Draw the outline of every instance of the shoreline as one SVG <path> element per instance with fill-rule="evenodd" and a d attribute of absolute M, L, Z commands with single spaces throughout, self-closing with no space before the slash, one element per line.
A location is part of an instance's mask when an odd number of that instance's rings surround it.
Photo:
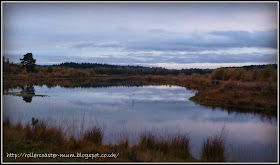
<path fill-rule="evenodd" d="M 133 75 L 135 76 L 127 75 L 114 75 L 110 76 L 106 75 L 99 75 L 87 77 L 51 77 L 47 76 L 43 77 L 38 77 L 24 76 L 26 77 L 11 75 L 13 76 L 6 75 L 3 79 L 4 88 L 9 88 L 19 86 L 25 86 L 29 84 L 34 85 L 38 84 L 43 85 L 55 85 L 73 87 L 77 86 L 77 84 L 95 84 L 96 81 L 102 81 L 101 85 L 110 86 L 110 81 L 121 80 L 130 82 L 115 84 L 117 86 L 121 86 L 125 84 L 130 85 L 175 85 L 198 91 L 194 96 L 188 99 L 196 103 L 204 106 L 221 108 L 230 111 L 260 113 L 275 116 L 277 115 L 277 90 L 275 91 L 275 86 L 267 82 L 251 82 L 229 81 L 214 81 L 204 76 L 198 76 L 194 75 L 186 76 L 161 76 L 151 75 L 147 76 Z"/>

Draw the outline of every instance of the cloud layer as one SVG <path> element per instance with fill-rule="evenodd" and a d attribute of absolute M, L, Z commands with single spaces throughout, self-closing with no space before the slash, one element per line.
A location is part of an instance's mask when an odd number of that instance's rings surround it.
<path fill-rule="evenodd" d="M 32 52 L 37 59 L 37 63 L 46 64 L 69 61 L 126 64 L 164 64 L 217 63 L 244 63 L 248 62 L 257 63 L 277 63 L 278 54 L 277 45 L 277 3 L 3 3 L 3 41 L 4 55 L 16 62 L 25 53 Z"/>

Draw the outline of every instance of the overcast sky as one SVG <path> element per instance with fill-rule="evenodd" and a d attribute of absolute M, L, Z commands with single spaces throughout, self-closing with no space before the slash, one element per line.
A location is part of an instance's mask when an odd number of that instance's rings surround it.
<path fill-rule="evenodd" d="M 37 64 L 55 64 L 63 62 L 80 62 L 103 63 L 126 65 L 132 65 L 155 66 L 178 69 L 185 68 L 216 68 L 222 66 L 238 66 L 256 64 L 278 63 L 277 35 L 278 27 L 277 17 L 278 7 L 276 2 L 272 3 L 3 3 L 2 10 L 2 21 L 3 33 L 2 37 L 3 55 L 11 61 L 19 63 L 24 54 L 32 52 Z"/>

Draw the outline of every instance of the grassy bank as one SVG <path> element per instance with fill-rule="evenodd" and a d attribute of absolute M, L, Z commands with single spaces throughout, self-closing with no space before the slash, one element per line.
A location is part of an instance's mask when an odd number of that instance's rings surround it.
<path fill-rule="evenodd" d="M 179 134 L 163 137 L 151 132 L 144 132 L 138 136 L 140 137 L 140 143 L 130 146 L 127 138 L 124 138 L 116 144 L 103 144 L 103 130 L 98 127 L 94 127 L 86 132 L 79 138 L 70 137 L 66 137 L 64 131 L 60 128 L 48 125 L 43 122 L 39 121 L 39 123 L 31 125 L 31 124 L 24 125 L 18 124 L 15 125 L 11 124 L 9 120 L 5 120 L 3 126 L 3 140 L 4 162 L 9 162 L 13 161 L 22 162 L 36 161 L 40 162 L 59 161 L 76 162 L 93 161 L 126 162 L 188 162 L 201 161 L 194 158 L 193 157 L 190 152 L 190 138 L 188 134 Z M 109 154 L 113 153 L 119 155 L 115 158 L 95 158 L 91 159 L 79 158 L 29 158 L 24 156 L 15 158 L 8 157 L 8 153 L 18 153 L 16 154 L 25 153 L 27 154 L 32 153 L 38 153 L 75 154 L 79 153 L 88 154 Z M 209 157 L 208 159 L 203 158 L 203 161 L 209 161 L 214 160 Z M 225 161 L 225 159 L 218 160 L 216 158 L 215 161 Z"/>
<path fill-rule="evenodd" d="M 277 114 L 277 82 L 273 81 L 251 81 L 251 82 L 231 80 L 213 80 L 209 77 L 194 74 L 189 76 L 135 76 L 131 77 L 131 79 L 153 83 L 157 82 L 160 83 L 166 83 L 172 85 L 176 85 L 184 87 L 191 90 L 197 90 L 197 94 L 189 99 L 199 104 L 211 107 L 219 107 L 231 111 L 248 112 L 252 112 L 276 116 Z"/>

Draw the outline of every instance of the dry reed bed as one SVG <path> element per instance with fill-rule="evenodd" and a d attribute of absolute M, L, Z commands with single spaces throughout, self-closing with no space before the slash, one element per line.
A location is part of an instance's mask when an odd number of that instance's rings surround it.
<path fill-rule="evenodd" d="M 161 136 L 154 132 L 145 131 L 139 135 L 140 139 L 140 143 L 130 146 L 129 143 L 128 138 L 123 138 L 116 144 L 103 144 L 103 130 L 99 127 L 94 126 L 91 130 L 86 131 L 80 138 L 67 137 L 64 131 L 60 128 L 48 125 L 44 122 L 40 122 L 34 125 L 28 124 L 24 125 L 18 124 L 11 124 L 10 120 L 5 120 L 3 124 L 3 142 L 4 162 L 15 161 L 25 162 L 28 161 L 68 161 L 72 162 L 89 161 L 131 162 L 187 162 L 200 161 L 194 158 L 190 152 L 190 138 L 189 134 L 180 134 Z M 23 153 L 21 152 L 28 153 L 32 152 L 37 153 L 75 153 L 79 152 L 84 153 L 119 153 L 118 158 L 98 158 L 86 160 L 82 158 L 44 158 L 40 159 L 28 158 L 16 158 L 18 159 L 4 157 L 8 153 Z M 201 152 L 203 153 L 201 159 L 203 161 L 226 161 L 225 155 L 226 147 L 224 141 L 225 141 L 225 137 L 219 139 L 213 140 L 206 139 L 207 148 L 204 147 Z M 216 152 L 213 156 L 208 152 Z"/>

